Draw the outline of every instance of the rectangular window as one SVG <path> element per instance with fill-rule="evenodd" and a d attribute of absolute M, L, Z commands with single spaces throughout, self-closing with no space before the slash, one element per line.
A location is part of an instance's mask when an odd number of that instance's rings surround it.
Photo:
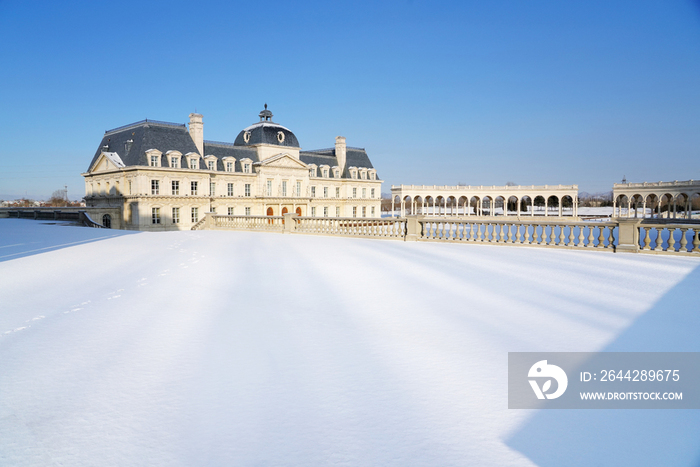
<path fill-rule="evenodd" d="M 340 207 L 336 207 L 336 217 L 340 217 Z"/>
<path fill-rule="evenodd" d="M 152 195 L 158 195 L 159 193 L 159 180 L 152 180 L 151 183 L 151 189 Z"/>
<path fill-rule="evenodd" d="M 301 196 L 301 191 L 302 185 L 301 181 L 297 181 L 296 184 L 296 196 Z"/>
<path fill-rule="evenodd" d="M 197 169 L 197 159 L 191 159 L 190 162 L 190 169 Z"/>
<path fill-rule="evenodd" d="M 245 184 L 244 189 L 244 194 L 246 197 L 250 197 L 251 195 L 251 184 Z"/>
<path fill-rule="evenodd" d="M 375 208 L 373 205 L 371 208 L 371 216 L 374 217 L 375 215 Z"/>
<path fill-rule="evenodd" d="M 315 175 L 316 169 L 312 168 L 310 169 L 309 170 L 309 175 L 310 177 L 314 177 Z"/>
<path fill-rule="evenodd" d="M 173 196 L 175 196 L 179 195 L 179 181 L 172 181 L 171 184 L 171 192 Z"/>
<path fill-rule="evenodd" d="M 245 214 L 246 216 L 250 216 L 251 214 L 251 208 L 249 207 L 245 207 Z"/>
<path fill-rule="evenodd" d="M 282 188 L 282 192 L 281 196 L 286 197 L 287 195 L 287 181 L 282 181 L 282 185 L 281 190 Z"/>
<path fill-rule="evenodd" d="M 362 217 L 366 217 L 366 208 L 364 205 L 362 208 Z"/>
<path fill-rule="evenodd" d="M 266 186 L 267 196 L 272 196 L 272 180 L 267 180 Z"/>
<path fill-rule="evenodd" d="M 171 167 L 174 168 L 178 168 L 179 164 L 179 158 L 177 157 L 171 157 Z"/>
<path fill-rule="evenodd" d="M 234 196 L 234 184 L 232 183 L 228 183 L 227 186 L 227 195 L 230 197 Z"/>
<path fill-rule="evenodd" d="M 234 207 L 228 207 L 228 208 L 227 212 L 229 216 L 235 215 L 234 214 Z"/>
<path fill-rule="evenodd" d="M 375 197 L 375 188 L 371 188 L 370 194 L 371 192 L 371 198 L 374 199 Z"/>
<path fill-rule="evenodd" d="M 215 170 L 215 162 L 213 161 L 208 161 L 208 170 L 212 171 Z"/>
<path fill-rule="evenodd" d="M 251 167 L 249 163 L 246 163 L 244 166 L 244 173 L 251 173 Z"/>
<path fill-rule="evenodd" d="M 215 182 L 210 182 L 210 196 L 215 196 L 216 190 Z"/>
<path fill-rule="evenodd" d="M 198 220 L 198 207 L 192 207 L 191 210 L 191 221 L 192 223 L 196 223 Z"/>
<path fill-rule="evenodd" d="M 216 213 L 216 207 L 212 207 L 211 210 L 212 213 Z"/>
<path fill-rule="evenodd" d="M 198 191 L 198 182 L 196 181 L 192 181 L 191 184 L 191 194 L 192 196 L 196 196 Z"/>
<path fill-rule="evenodd" d="M 156 207 L 152 208 L 152 224 L 160 224 L 160 209 L 161 208 Z"/>
<path fill-rule="evenodd" d="M 352 190 L 353 198 L 357 198 L 357 188 L 353 188 Z"/>
<path fill-rule="evenodd" d="M 335 189 L 335 196 L 336 198 L 340 198 L 340 189 L 341 188 L 337 187 Z"/>
<path fill-rule="evenodd" d="M 328 207 L 324 207 L 323 209 L 324 215 L 324 217 L 328 217 Z"/>
<path fill-rule="evenodd" d="M 129 195 L 133 194 L 132 193 L 132 182 L 133 181 L 129 180 L 128 185 Z"/>
<path fill-rule="evenodd" d="M 226 165 L 226 171 L 229 172 L 234 172 L 234 163 L 232 162 L 227 162 Z"/>
<path fill-rule="evenodd" d="M 353 217 L 357 217 L 357 207 L 353 207 L 352 210 L 352 215 Z"/>
<path fill-rule="evenodd" d="M 158 156 L 154 155 L 152 155 L 150 159 L 150 165 L 156 167 L 154 166 L 158 166 Z"/>
<path fill-rule="evenodd" d="M 323 190 L 324 194 L 324 198 L 328 198 L 328 187 L 324 187 Z"/>
<path fill-rule="evenodd" d="M 312 186 L 311 189 L 311 197 L 315 197 L 316 195 L 315 186 Z"/>
<path fill-rule="evenodd" d="M 178 207 L 173 207 L 172 210 L 172 223 L 174 224 L 178 224 L 180 221 L 180 208 Z"/>
<path fill-rule="evenodd" d="M 316 207 L 311 207 L 311 217 L 315 217 L 316 215 Z"/>
<path fill-rule="evenodd" d="M 362 198 L 366 198 L 366 188 L 362 188 Z"/>

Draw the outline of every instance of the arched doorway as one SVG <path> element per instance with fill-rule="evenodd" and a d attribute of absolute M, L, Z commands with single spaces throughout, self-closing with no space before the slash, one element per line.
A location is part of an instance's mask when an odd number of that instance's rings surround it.
<path fill-rule="evenodd" d="M 111 217 L 109 214 L 105 214 L 102 218 L 102 223 L 103 227 L 107 228 L 111 228 Z"/>
<path fill-rule="evenodd" d="M 288 209 L 287 207 L 283 207 L 281 213 L 283 215 L 288 213 Z"/>
<path fill-rule="evenodd" d="M 300 216 L 302 215 L 302 211 L 301 207 L 297 207 L 296 209 L 296 213 L 299 217 Z"/>
<path fill-rule="evenodd" d="M 267 212 L 267 216 L 273 216 L 273 209 L 272 207 L 268 207 Z"/>

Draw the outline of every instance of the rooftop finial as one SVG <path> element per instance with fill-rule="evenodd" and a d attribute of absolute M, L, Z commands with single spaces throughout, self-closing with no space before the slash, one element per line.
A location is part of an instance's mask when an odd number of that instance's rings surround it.
<path fill-rule="evenodd" d="M 272 112 L 267 109 L 267 105 L 265 102 L 264 106 L 264 110 L 259 113 L 260 120 L 261 122 L 265 121 L 269 121 L 269 122 L 273 121 L 271 119 L 273 115 Z"/>

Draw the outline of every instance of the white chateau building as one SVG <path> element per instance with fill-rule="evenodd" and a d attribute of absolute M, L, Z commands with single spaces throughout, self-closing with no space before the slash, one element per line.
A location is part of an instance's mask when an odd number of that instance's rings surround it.
<path fill-rule="evenodd" d="M 233 144 L 203 140 L 203 116 L 195 113 L 189 115 L 189 125 L 146 120 L 107 131 L 84 176 L 86 185 L 86 206 L 98 209 L 95 221 L 109 227 L 136 230 L 174 230 L 191 229 L 207 212 L 236 216 L 277 216 L 288 213 L 311 217 L 380 218 L 381 181 L 364 149 L 347 147 L 345 137 L 336 137 L 334 148 L 302 151 L 295 135 L 288 129 L 272 121 L 272 113 L 266 107 L 259 115 L 260 121 L 240 131 Z"/>

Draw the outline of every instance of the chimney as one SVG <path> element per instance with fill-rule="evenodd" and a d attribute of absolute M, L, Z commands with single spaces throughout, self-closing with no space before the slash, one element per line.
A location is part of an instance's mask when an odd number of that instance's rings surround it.
<path fill-rule="evenodd" d="M 204 156 L 203 145 L 203 116 L 200 114 L 194 113 L 189 114 L 189 133 L 191 137 L 201 156 Z"/>
<path fill-rule="evenodd" d="M 335 154 L 337 158 L 338 162 L 338 166 L 341 172 L 341 176 L 345 169 L 346 161 L 346 138 L 341 136 L 337 136 L 335 140 Z"/>

